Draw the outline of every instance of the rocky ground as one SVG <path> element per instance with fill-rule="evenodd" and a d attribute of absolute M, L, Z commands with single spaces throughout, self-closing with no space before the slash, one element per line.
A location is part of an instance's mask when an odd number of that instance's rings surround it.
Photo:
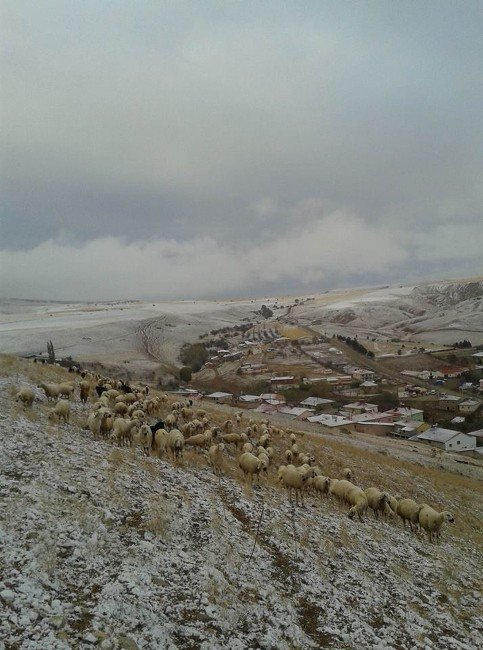
<path fill-rule="evenodd" d="M 272 478 L 253 490 L 242 485 L 235 463 L 228 459 L 226 475 L 216 479 L 202 457 L 190 451 L 179 465 L 116 447 L 79 428 L 86 408 L 75 402 L 73 425 L 49 426 L 44 403 L 34 405 L 33 413 L 21 413 L 11 398 L 16 386 L 33 384 L 25 375 L 14 374 L 0 379 L 0 648 L 157 648 L 326 648 L 470 649 L 483 647 L 480 586 L 482 557 L 477 535 L 482 530 L 476 495 L 466 495 L 465 529 L 457 526 L 444 530 L 441 544 L 429 545 L 423 537 L 412 535 L 396 521 L 377 521 L 370 516 L 362 523 L 348 519 L 346 512 L 330 500 L 307 496 L 304 507 L 294 508 Z M 400 477 L 411 493 L 414 476 L 401 466 Z"/>

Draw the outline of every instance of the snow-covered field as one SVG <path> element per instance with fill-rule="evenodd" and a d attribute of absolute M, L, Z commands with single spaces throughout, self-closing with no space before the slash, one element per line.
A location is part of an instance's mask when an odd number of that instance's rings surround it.
<path fill-rule="evenodd" d="M 154 373 L 161 371 L 169 375 L 179 364 L 179 350 L 184 343 L 197 341 L 199 336 L 212 330 L 259 319 L 256 313 L 265 304 L 294 305 L 295 297 L 266 298 L 241 300 L 152 302 L 132 301 L 109 303 L 47 303 L 17 300 L 0 300 L 0 351 L 22 355 L 45 351 L 47 341 L 52 340 L 58 356 L 70 356 L 81 362 L 97 362 L 117 367 L 118 371 L 154 378 Z M 333 291 L 307 297 L 292 308 L 291 317 L 301 325 L 316 326 L 323 332 L 376 337 L 396 338 L 406 341 L 449 344 L 467 337 L 474 345 L 483 344 L 483 282 L 477 280 L 417 285 Z M 275 316 L 281 316 L 286 310 L 275 311 Z"/>
<path fill-rule="evenodd" d="M 179 365 L 178 355 L 180 347 L 187 341 L 196 341 L 199 335 L 208 331 L 240 323 L 243 318 L 251 319 L 265 301 L 248 299 L 233 301 L 189 301 L 149 303 L 139 301 L 116 303 L 40 303 L 25 301 L 0 301 L 0 352 L 11 353 L 19 355 L 45 353 L 47 340 L 52 340 L 58 356 L 70 356 L 79 361 L 93 361 L 121 366 L 127 371 L 151 370 L 159 367 L 159 363 Z"/>
<path fill-rule="evenodd" d="M 272 479 L 253 490 L 243 487 L 232 454 L 220 481 L 213 475 L 204 458 L 191 451 L 179 465 L 163 459 L 145 457 L 94 438 L 80 427 L 87 409 L 76 401 L 71 425 L 48 426 L 45 403 L 35 405 L 32 413 L 22 413 L 11 399 L 16 386 L 34 385 L 25 373 L 0 377 L 0 647 L 25 649 L 91 647 L 135 649 L 194 648 L 291 648 L 426 648 L 470 649 L 483 647 L 481 608 L 481 501 L 476 493 L 453 492 L 450 473 L 420 474 L 425 470 L 405 462 L 389 471 L 386 457 L 335 458 L 336 448 L 324 445 L 314 448 L 319 461 L 329 474 L 343 462 L 354 463 L 361 479 L 391 487 L 397 479 L 409 494 L 422 493 L 431 504 L 445 500 L 456 516 L 456 526 L 444 530 L 441 544 L 432 545 L 403 529 L 398 521 L 377 521 L 369 515 L 364 523 L 348 519 L 345 510 L 330 500 L 307 496 L 305 508 L 290 507 L 285 494 Z"/>

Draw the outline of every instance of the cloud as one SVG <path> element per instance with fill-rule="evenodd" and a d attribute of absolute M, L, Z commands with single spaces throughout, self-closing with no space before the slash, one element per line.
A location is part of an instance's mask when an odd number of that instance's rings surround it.
<path fill-rule="evenodd" d="M 155 239 L 145 242 L 130 243 L 114 237 L 96 239 L 83 244 L 69 243 L 68 238 L 46 241 L 28 251 L 0 251 L 0 266 L 3 272 L 2 290 L 6 297 L 20 296 L 32 298 L 77 299 L 91 299 L 210 297 L 262 292 L 268 287 L 296 286 L 304 288 L 322 283 L 326 273 L 338 272 L 342 278 L 369 272 L 381 273 L 391 265 L 401 263 L 407 255 L 398 242 L 397 234 L 385 229 L 374 228 L 357 217 L 337 212 L 301 228 L 296 226 L 288 233 L 273 237 L 271 241 L 254 245 L 220 242 L 209 236 L 186 241 Z"/>

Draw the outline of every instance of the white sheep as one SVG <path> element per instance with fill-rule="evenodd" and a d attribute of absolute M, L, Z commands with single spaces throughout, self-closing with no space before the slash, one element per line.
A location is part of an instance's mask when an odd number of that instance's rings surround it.
<path fill-rule="evenodd" d="M 222 473 L 223 463 L 223 457 L 224 443 L 219 443 L 211 446 L 208 453 L 209 458 L 209 462 L 212 468 L 215 475 L 219 475 Z"/>
<path fill-rule="evenodd" d="M 345 468 L 342 470 L 342 474 L 343 478 L 349 481 L 351 481 L 353 474 L 352 475 L 352 470 L 349 468 Z"/>
<path fill-rule="evenodd" d="M 373 486 L 364 490 L 367 500 L 369 508 L 373 510 L 375 517 L 378 518 L 380 513 L 384 513 L 386 505 L 388 504 L 389 497 L 387 493 L 383 492 Z"/>
<path fill-rule="evenodd" d="M 69 423 L 70 413 L 70 404 L 68 400 L 59 400 L 53 409 L 49 412 L 48 416 L 49 420 L 57 419 L 59 422 L 63 419 L 65 423 Z"/>
<path fill-rule="evenodd" d="M 160 457 L 165 451 L 167 444 L 167 439 L 168 433 L 163 429 L 159 429 L 154 433 L 153 448 L 154 454 Z"/>
<path fill-rule="evenodd" d="M 419 511 L 418 519 L 421 528 L 425 530 L 429 541 L 432 542 L 436 539 L 440 539 L 440 532 L 442 525 L 445 521 L 451 523 L 455 522 L 453 515 L 447 511 L 438 512 L 428 505 L 424 504 Z"/>
<path fill-rule="evenodd" d="M 230 444 L 234 444 L 237 448 L 242 445 L 244 441 L 242 435 L 243 434 L 232 433 L 228 433 L 230 434 L 223 434 L 222 437 L 223 441 Z"/>
<path fill-rule="evenodd" d="M 54 384 L 40 383 L 38 387 L 43 389 L 47 398 L 47 401 L 49 401 L 57 399 L 60 393 L 60 388 L 58 384 Z"/>
<path fill-rule="evenodd" d="M 406 527 L 406 522 L 408 520 L 411 531 L 414 532 L 417 530 L 419 523 L 419 513 L 423 506 L 418 504 L 412 499 L 405 498 L 399 500 L 397 506 L 397 514 L 402 518 L 404 527 Z"/>
<path fill-rule="evenodd" d="M 289 501 L 292 501 L 291 497 L 292 489 L 295 493 L 295 497 L 296 505 L 299 505 L 298 497 L 300 493 L 302 507 L 304 505 L 303 498 L 303 491 L 308 480 L 311 476 L 311 473 L 303 471 L 302 468 L 296 468 L 292 465 L 279 467 L 278 474 L 279 472 L 279 478 L 287 490 Z"/>
<path fill-rule="evenodd" d="M 330 479 L 329 493 L 334 496 L 342 502 L 348 502 L 347 497 L 349 491 L 356 486 L 349 481 L 344 479 Z"/>
<path fill-rule="evenodd" d="M 261 471 L 264 471 L 266 475 L 267 474 L 269 465 L 270 465 L 270 459 L 267 454 L 263 451 L 258 453 L 258 457 L 261 462 L 262 462 L 262 466 Z"/>
<path fill-rule="evenodd" d="M 59 384 L 59 394 L 63 397 L 65 397 L 70 398 L 74 393 L 74 387 L 75 387 L 73 382 L 66 382 Z"/>
<path fill-rule="evenodd" d="M 193 446 L 197 448 L 202 448 L 207 446 L 211 441 L 212 437 L 212 433 L 209 429 L 207 432 L 193 435 L 189 437 L 184 441 L 185 445 Z"/>
<path fill-rule="evenodd" d="M 120 417 L 114 419 L 110 436 L 111 439 L 117 441 L 121 445 L 131 444 L 135 432 L 140 425 L 140 422 L 136 420 L 125 419 Z"/>
<path fill-rule="evenodd" d="M 270 436 L 266 433 L 260 436 L 259 443 L 258 443 L 260 447 L 266 448 L 269 444 L 270 440 Z"/>
<path fill-rule="evenodd" d="M 31 407 L 35 399 L 34 393 L 31 389 L 27 388 L 21 388 L 16 395 L 16 402 L 21 402 L 24 406 Z"/>
<path fill-rule="evenodd" d="M 175 427 L 177 422 L 177 417 L 172 413 L 170 413 L 170 414 L 165 417 L 167 418 L 164 418 L 165 426 L 166 430 L 169 431 Z"/>
<path fill-rule="evenodd" d="M 174 459 L 178 459 L 182 457 L 185 443 L 183 435 L 178 429 L 172 429 L 167 436 L 167 446 L 171 453 Z"/>
<path fill-rule="evenodd" d="M 314 477 L 312 485 L 314 489 L 319 495 L 323 495 L 328 496 L 330 483 L 330 478 L 320 475 Z"/>
<path fill-rule="evenodd" d="M 150 451 L 152 446 L 153 436 L 152 432 L 150 428 L 147 424 L 142 424 L 136 432 L 133 437 L 133 442 L 136 447 L 141 447 L 145 454 L 149 457 Z"/>
<path fill-rule="evenodd" d="M 93 435 L 96 436 L 100 435 L 100 430 L 102 419 L 106 415 L 99 410 L 97 410 L 90 413 L 87 419 L 86 428 L 90 430 Z"/>
<path fill-rule="evenodd" d="M 361 488 L 355 486 L 346 493 L 346 499 L 351 507 L 348 514 L 351 519 L 357 514 L 360 521 L 363 521 L 363 515 L 366 511 L 368 507 L 368 502 L 367 497 L 365 493 Z"/>
<path fill-rule="evenodd" d="M 80 394 L 80 398 L 81 402 L 85 404 L 88 400 L 91 388 L 91 386 L 89 382 L 85 380 L 82 380 L 79 384 Z"/>
<path fill-rule="evenodd" d="M 248 453 L 253 451 L 253 445 L 250 443 L 248 442 L 243 445 L 242 450 L 244 453 Z"/>
<path fill-rule="evenodd" d="M 122 401 L 120 402 L 116 402 L 114 405 L 114 412 L 119 415 L 121 415 L 121 416 L 126 414 L 128 410 L 128 406 L 123 402 Z"/>
<path fill-rule="evenodd" d="M 250 483 L 252 483 L 254 475 L 256 475 L 259 482 L 259 474 L 263 467 L 262 462 L 260 459 L 249 452 L 242 454 L 239 458 L 239 465 L 242 470 L 244 475 L 246 479 L 250 479 Z"/>

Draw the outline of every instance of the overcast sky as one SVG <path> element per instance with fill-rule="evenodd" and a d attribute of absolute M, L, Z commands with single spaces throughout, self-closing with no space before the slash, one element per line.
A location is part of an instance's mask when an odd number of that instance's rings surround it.
<path fill-rule="evenodd" d="M 277 1 L 43 0 L 3 0 L 1 23 L 1 163 L 0 296 L 63 299 L 178 298 L 317 291 L 333 287 L 409 281 L 422 278 L 469 276 L 483 273 L 483 3 L 479 1 Z"/>

